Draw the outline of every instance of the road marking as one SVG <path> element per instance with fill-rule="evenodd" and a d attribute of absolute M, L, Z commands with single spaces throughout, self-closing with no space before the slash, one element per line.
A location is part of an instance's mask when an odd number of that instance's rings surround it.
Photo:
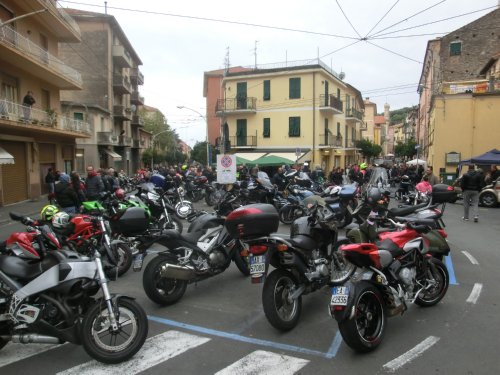
<path fill-rule="evenodd" d="M 476 283 L 473 288 L 471 292 L 471 293 L 466 301 L 466 302 L 476 304 L 482 290 L 482 286 L 484 286 L 480 283 Z"/>
<path fill-rule="evenodd" d="M 211 340 L 207 338 L 193 335 L 177 331 L 171 330 L 148 339 L 140 351 L 131 360 L 115 365 L 107 365 L 95 360 L 90 361 L 58 373 L 58 375 L 96 375 L 137 374 L 185 352 Z"/>
<path fill-rule="evenodd" d="M 330 359 L 335 357 L 341 344 L 343 341 L 340 331 L 337 331 L 333 341 L 327 354 L 326 357 Z"/>
<path fill-rule="evenodd" d="M 439 341 L 439 338 L 434 336 L 429 336 L 429 337 L 402 355 L 387 363 L 383 365 L 384 369 L 390 372 L 394 372 L 401 367 L 415 359 Z"/>
<path fill-rule="evenodd" d="M 235 374 L 246 375 L 258 374 L 271 375 L 294 374 L 310 362 L 304 359 L 258 350 L 251 353 L 238 361 L 216 373 L 215 375 L 231 375 Z"/>
<path fill-rule="evenodd" d="M 467 251 L 462 251 L 462 252 L 469 260 L 473 265 L 477 265 L 479 264 L 477 260 Z"/>
<path fill-rule="evenodd" d="M 0 367 L 5 366 L 10 364 L 30 357 L 47 351 L 61 347 L 61 345 L 49 344 L 25 344 L 9 343 L 2 349 L 0 357 Z"/>
<path fill-rule="evenodd" d="M 452 261 L 451 259 L 451 255 L 447 255 L 449 256 L 445 256 L 445 263 L 448 270 L 449 276 L 449 284 L 452 285 L 459 285 L 456 279 L 456 278 Z"/>

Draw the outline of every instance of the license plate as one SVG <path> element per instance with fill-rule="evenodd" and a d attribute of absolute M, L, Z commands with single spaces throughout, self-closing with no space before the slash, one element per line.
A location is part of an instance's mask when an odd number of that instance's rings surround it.
<path fill-rule="evenodd" d="M 249 257 L 250 263 L 250 273 L 252 276 L 255 275 L 261 275 L 265 273 L 266 257 L 265 255 L 259 255 L 257 256 L 251 256 Z"/>
<path fill-rule="evenodd" d="M 349 291 L 349 287 L 343 286 L 332 287 L 332 295 L 330 305 L 333 306 L 346 306 L 348 301 Z"/>
<path fill-rule="evenodd" d="M 144 259 L 144 254 L 139 253 L 134 255 L 133 261 L 132 265 L 133 271 L 137 272 L 141 270 L 142 268 L 143 263 Z"/>

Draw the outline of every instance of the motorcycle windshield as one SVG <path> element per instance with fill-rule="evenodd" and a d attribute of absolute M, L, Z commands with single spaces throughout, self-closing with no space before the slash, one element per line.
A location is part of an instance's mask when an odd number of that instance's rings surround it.
<path fill-rule="evenodd" d="M 377 167 L 372 170 L 372 172 L 367 187 L 371 187 L 388 188 L 389 186 L 389 181 L 388 174 L 386 169 L 382 167 Z"/>
<path fill-rule="evenodd" d="M 155 192 L 154 187 L 155 189 L 155 185 L 152 183 L 143 183 L 139 185 L 139 188 L 144 191 L 149 192 Z"/>

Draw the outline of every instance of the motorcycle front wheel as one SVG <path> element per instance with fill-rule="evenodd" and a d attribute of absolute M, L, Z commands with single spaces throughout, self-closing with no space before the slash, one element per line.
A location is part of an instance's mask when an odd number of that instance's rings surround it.
<path fill-rule="evenodd" d="M 353 305 L 354 317 L 345 319 L 339 323 L 339 330 L 343 339 L 347 345 L 356 351 L 364 353 L 374 350 L 381 342 L 385 333 L 387 318 L 385 312 L 383 299 L 379 290 L 368 282 L 360 282 L 357 286 L 358 292 Z"/>
<path fill-rule="evenodd" d="M 88 312 L 83 319 L 81 332 L 82 338 L 82 343 L 85 350 L 91 357 L 103 363 L 114 364 L 126 361 L 139 351 L 145 342 L 148 332 L 148 322 L 146 314 L 142 307 L 132 299 L 120 298 L 114 307 L 115 318 L 118 324 L 118 331 L 113 331 L 110 320 L 109 312 L 106 303 L 99 303 L 94 305 Z"/>
<path fill-rule="evenodd" d="M 427 272 L 419 280 L 425 288 L 418 295 L 415 300 L 415 304 L 425 307 L 434 306 L 443 298 L 447 291 L 449 284 L 449 275 L 446 266 L 439 260 L 435 258 L 430 258 L 426 261 L 430 262 L 427 267 Z"/>
<path fill-rule="evenodd" d="M 294 220 L 302 216 L 304 211 L 300 208 L 295 206 L 290 205 L 286 205 L 282 207 L 281 208 L 278 213 L 279 215 L 279 220 L 284 224 L 292 224 Z"/>
<path fill-rule="evenodd" d="M 193 206 L 191 202 L 186 200 L 177 203 L 175 207 L 176 213 L 177 216 L 182 219 L 186 219 L 194 210 Z"/>
<path fill-rule="evenodd" d="M 163 266 L 171 262 L 167 257 L 161 256 L 157 256 L 151 260 L 146 267 L 143 274 L 143 287 L 147 296 L 154 302 L 163 306 L 174 304 L 181 299 L 185 292 L 187 287 L 187 281 L 183 280 L 161 277 L 161 271 Z"/>
<path fill-rule="evenodd" d="M 277 329 L 283 331 L 288 331 L 294 328 L 298 323 L 300 317 L 302 306 L 302 295 L 292 300 L 291 296 L 298 287 L 298 282 L 293 274 L 286 270 L 278 268 L 271 272 L 266 279 L 263 287 L 262 300 L 264 312 L 270 324 Z"/>
<path fill-rule="evenodd" d="M 130 247 L 124 243 L 120 243 L 115 245 L 111 245 L 111 249 L 115 258 L 117 261 L 118 272 L 118 276 L 121 276 L 127 272 L 130 268 L 132 264 L 132 260 L 133 256 Z"/>
<path fill-rule="evenodd" d="M 171 215 L 170 216 L 170 222 L 168 222 L 165 216 L 162 216 L 158 221 L 158 229 L 173 229 L 180 233 L 182 233 L 183 229 L 183 225 L 180 219 Z"/>

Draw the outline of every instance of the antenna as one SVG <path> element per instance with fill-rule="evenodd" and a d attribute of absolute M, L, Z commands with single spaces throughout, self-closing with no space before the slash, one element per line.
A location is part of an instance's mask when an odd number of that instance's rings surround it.
<path fill-rule="evenodd" d="M 225 69 L 225 70 L 226 75 L 229 71 L 230 65 L 230 47 L 226 47 L 226 53 L 224 61 Z"/>
<path fill-rule="evenodd" d="M 105 14 L 108 14 L 107 9 L 107 1 L 104 1 L 105 9 Z"/>
<path fill-rule="evenodd" d="M 254 57 L 255 65 L 255 69 L 257 69 L 257 45 L 258 41 L 256 39 L 254 47 Z"/>

